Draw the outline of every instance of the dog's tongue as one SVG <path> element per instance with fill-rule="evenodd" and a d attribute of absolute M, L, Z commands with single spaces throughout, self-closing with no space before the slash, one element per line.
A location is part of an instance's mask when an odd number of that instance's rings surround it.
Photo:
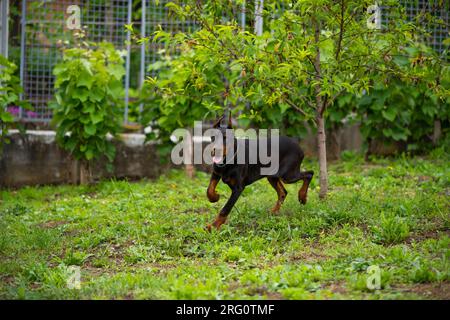
<path fill-rule="evenodd" d="M 213 158 L 213 162 L 216 164 L 220 163 L 222 160 L 222 158 L 218 156 L 214 156 Z"/>

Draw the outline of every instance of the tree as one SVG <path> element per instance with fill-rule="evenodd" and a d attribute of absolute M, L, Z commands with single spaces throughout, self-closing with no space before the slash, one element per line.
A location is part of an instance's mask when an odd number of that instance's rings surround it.
<path fill-rule="evenodd" d="M 176 92 L 176 96 L 193 97 L 191 92 L 195 91 L 196 101 L 204 105 L 211 103 L 219 105 L 223 108 L 231 108 L 241 114 L 240 118 L 270 123 L 261 119 L 262 115 L 293 112 L 297 114 L 294 120 L 297 126 L 305 120 L 314 124 L 317 130 L 320 190 L 319 197 L 324 198 L 328 191 L 325 122 L 337 98 L 344 94 L 362 96 L 371 90 L 375 80 L 386 84 L 393 79 L 414 83 L 422 81 L 441 95 L 448 93 L 433 73 L 440 58 L 423 50 L 413 51 L 407 49 L 421 41 L 422 30 L 407 19 L 398 0 L 383 1 L 384 11 L 389 17 L 388 22 L 380 29 L 369 27 L 374 14 L 367 11 L 369 7 L 374 9 L 372 0 L 301 0 L 295 1 L 265 1 L 264 19 L 270 27 L 261 36 L 244 30 L 236 20 L 221 21 L 217 17 L 217 7 L 223 8 L 228 1 L 183 1 L 183 6 L 173 2 L 168 5 L 171 11 L 182 19 L 192 19 L 198 22 L 199 29 L 196 33 L 171 35 L 160 29 L 151 36 L 151 41 L 162 41 L 177 49 L 189 51 L 192 56 L 191 71 Z M 211 76 L 220 74 L 218 70 L 222 72 L 222 85 L 217 86 L 216 82 L 208 82 Z M 213 66 L 204 73 L 202 67 Z M 275 12 L 279 17 L 272 17 Z M 413 63 L 420 60 L 421 64 Z M 234 76 L 229 76 L 224 70 Z"/>
<path fill-rule="evenodd" d="M 426 68 L 436 62 L 437 57 L 424 50 L 408 51 L 408 48 L 416 44 L 421 31 L 414 24 L 408 23 L 397 1 L 383 1 L 386 6 L 385 13 L 389 15 L 389 22 L 381 30 L 369 28 L 368 21 L 372 17 L 366 10 L 373 5 L 372 1 L 354 1 L 350 0 L 330 1 L 329 0 L 294 1 L 292 5 L 271 27 L 281 58 L 279 62 L 273 60 L 272 54 L 267 55 L 266 63 L 272 71 L 282 66 L 285 71 L 276 83 L 284 85 L 271 88 L 270 84 L 265 86 L 283 98 L 293 108 L 301 112 L 313 112 L 317 129 L 318 151 L 320 174 L 320 197 L 324 198 L 328 190 L 326 148 L 325 119 L 337 98 L 346 93 L 360 96 L 370 91 L 374 85 L 373 78 L 382 83 L 387 83 L 395 77 L 411 82 L 426 81 L 433 88 L 441 86 L 433 78 L 434 68 Z M 289 98 L 291 90 L 296 88 L 299 80 L 310 89 L 308 93 L 296 102 Z M 420 55 L 426 64 L 410 68 L 409 62 L 416 60 Z M 399 58 L 408 61 L 408 65 L 401 66 L 398 62 Z M 277 8 L 272 5 L 270 10 Z"/>

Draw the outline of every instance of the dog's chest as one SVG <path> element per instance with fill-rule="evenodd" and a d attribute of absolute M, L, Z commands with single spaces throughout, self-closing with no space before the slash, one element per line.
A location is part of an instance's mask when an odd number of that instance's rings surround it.
<path fill-rule="evenodd" d="M 237 185 L 238 183 L 238 179 L 237 181 L 236 177 L 232 176 L 223 176 L 222 179 L 223 182 L 231 187 L 233 187 Z"/>

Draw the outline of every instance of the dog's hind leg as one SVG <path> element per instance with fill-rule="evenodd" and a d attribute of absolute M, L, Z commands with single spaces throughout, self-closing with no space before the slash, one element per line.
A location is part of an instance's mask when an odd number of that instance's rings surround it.
<path fill-rule="evenodd" d="M 294 174 L 286 177 L 283 177 L 283 181 L 286 183 L 291 184 L 296 182 L 300 180 L 303 180 L 303 184 L 298 193 L 298 197 L 299 201 L 303 204 L 306 204 L 308 188 L 314 174 L 314 172 L 312 171 L 306 171 L 302 172 L 298 171 Z"/>
<path fill-rule="evenodd" d="M 276 191 L 278 196 L 278 197 L 277 201 L 275 205 L 272 209 L 272 213 L 277 214 L 279 211 L 281 206 L 285 199 L 287 195 L 287 191 L 284 187 L 282 183 L 280 178 L 274 177 L 268 177 L 269 182 Z"/>
<path fill-rule="evenodd" d="M 301 180 L 303 180 L 303 183 L 301 188 L 299 189 L 298 196 L 299 201 L 303 204 L 306 204 L 307 198 L 307 194 L 309 185 L 313 177 L 314 173 L 313 171 L 304 171 L 306 172 L 301 172 L 300 175 L 302 176 Z"/>

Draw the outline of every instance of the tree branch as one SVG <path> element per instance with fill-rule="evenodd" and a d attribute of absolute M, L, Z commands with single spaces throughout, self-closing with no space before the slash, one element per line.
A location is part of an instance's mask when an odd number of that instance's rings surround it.
<path fill-rule="evenodd" d="M 341 50 L 342 41 L 343 37 L 344 29 L 344 21 L 345 5 L 344 0 L 341 0 L 341 7 L 340 26 L 339 37 L 336 50 L 335 57 L 336 61 L 338 61 Z"/>

